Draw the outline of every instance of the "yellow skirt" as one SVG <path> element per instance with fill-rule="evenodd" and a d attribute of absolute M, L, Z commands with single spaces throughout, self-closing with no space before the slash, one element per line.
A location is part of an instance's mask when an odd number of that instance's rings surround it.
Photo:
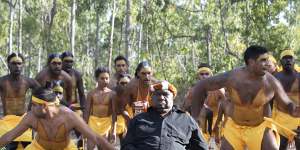
<path fill-rule="evenodd" d="M 31 144 L 26 147 L 25 150 L 48 150 L 42 147 L 42 146 L 38 144 L 36 140 L 33 140 Z M 62 150 L 77 150 L 77 148 L 75 144 L 71 141 L 70 141 L 67 147 Z M 58 148 L 56 148 L 56 150 L 61 150 Z"/>
<path fill-rule="evenodd" d="M 298 126 L 300 126 L 300 119 L 298 118 L 293 117 L 288 114 L 285 113 L 280 111 L 276 108 L 273 108 L 273 120 L 277 122 L 277 123 L 281 125 L 282 126 L 278 127 L 277 126 L 279 134 L 285 137 L 290 141 L 291 141 L 295 138 L 294 137 L 296 134 L 293 130 L 297 129 Z"/>
<path fill-rule="evenodd" d="M 107 135 L 109 132 L 111 128 L 111 124 L 112 120 L 111 116 L 107 117 L 101 117 L 101 118 L 93 116 L 91 116 L 90 115 L 88 124 L 91 129 L 96 133 L 102 136 Z"/>
<path fill-rule="evenodd" d="M 117 135 L 118 134 L 122 134 L 126 132 L 127 130 L 127 128 L 124 117 L 122 115 L 118 115 L 117 117 L 117 121 L 116 125 L 117 123 L 116 130 Z"/>
<path fill-rule="evenodd" d="M 127 105 L 126 105 L 125 109 L 128 113 L 131 119 L 132 117 L 133 119 L 133 108 L 131 106 Z"/>
<path fill-rule="evenodd" d="M 276 127 L 273 123 L 272 119 L 270 118 L 267 119 L 259 125 L 257 126 L 241 126 L 237 124 L 230 118 L 228 118 L 224 128 L 223 133 L 225 138 L 230 144 L 233 148 L 237 150 L 244 149 L 245 145 L 250 150 L 259 150 L 261 149 L 261 145 L 264 133 L 266 128 L 270 128 L 275 134 L 276 141 L 279 146 L 280 142 L 280 137 L 277 131 Z"/>
<path fill-rule="evenodd" d="M 0 137 L 17 126 L 20 121 L 21 121 L 23 117 L 12 115 L 6 115 L 4 118 L 0 119 Z M 29 129 L 13 141 L 19 141 L 28 142 L 32 141 L 32 133 L 31 129 Z"/>

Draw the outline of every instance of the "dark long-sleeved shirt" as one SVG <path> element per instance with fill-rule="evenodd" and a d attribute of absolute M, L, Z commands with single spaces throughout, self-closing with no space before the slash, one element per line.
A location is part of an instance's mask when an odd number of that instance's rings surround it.
<path fill-rule="evenodd" d="M 207 146 L 195 120 L 190 116 L 184 112 L 178 109 L 175 105 L 169 114 L 163 117 L 153 108 L 149 108 L 147 112 L 138 115 L 132 119 L 129 123 L 128 130 L 127 134 L 125 138 L 122 142 L 121 150 L 206 150 Z"/>

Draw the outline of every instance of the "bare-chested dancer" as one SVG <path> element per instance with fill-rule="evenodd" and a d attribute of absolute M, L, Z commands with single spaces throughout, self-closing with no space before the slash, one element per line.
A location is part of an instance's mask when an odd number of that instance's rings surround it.
<path fill-rule="evenodd" d="M 104 138 L 96 135 L 92 131 L 82 119 L 69 109 L 64 106 L 60 106 L 59 101 L 56 96 L 54 92 L 50 89 L 43 88 L 39 88 L 33 92 L 32 101 L 32 109 L 24 117 L 21 121 L 15 128 L 4 135 L 0 139 L 0 147 L 5 145 L 20 135 L 24 132 L 29 128 L 34 129 L 37 133 L 32 143 L 27 146 L 25 150 L 75 150 L 77 149 L 70 139 L 69 132 L 75 129 L 80 132 L 91 141 L 96 144 L 100 147 L 104 149 L 110 150 L 115 149 Z"/>
<path fill-rule="evenodd" d="M 281 53 L 280 58 L 280 60 L 283 70 L 275 74 L 275 76 L 281 83 L 285 91 L 289 97 L 295 104 L 299 105 L 300 103 L 299 94 L 300 90 L 300 86 L 299 84 L 300 80 L 300 76 L 299 74 L 294 68 L 296 56 L 292 50 L 285 50 Z M 284 103 L 282 103 L 275 101 L 274 107 L 273 110 L 273 119 L 277 122 L 291 130 L 295 130 L 300 126 L 300 122 L 299 118 L 294 117 L 289 114 L 289 110 L 285 107 Z M 280 149 L 284 150 L 287 149 L 288 143 L 288 141 L 292 141 L 293 140 L 293 136 L 283 131 L 279 130 L 279 132 L 281 136 Z M 297 145 L 296 150 L 300 150 L 299 144 L 295 144 Z M 295 142 L 299 143 L 299 139 Z"/>
<path fill-rule="evenodd" d="M 67 51 L 67 52 L 62 53 L 60 57 L 61 57 L 62 61 L 62 69 L 69 74 L 72 80 L 72 88 L 73 86 L 72 93 L 71 105 L 70 107 L 74 110 L 79 110 L 83 111 L 85 103 L 84 87 L 83 86 L 82 74 L 77 70 L 73 68 L 74 62 L 74 57 L 72 53 Z"/>
<path fill-rule="evenodd" d="M 33 89 L 39 87 L 38 82 L 33 79 L 26 77 L 22 75 L 22 71 L 24 66 L 24 57 L 20 54 L 12 53 L 7 57 L 7 61 L 10 73 L 0 78 L 0 93 L 3 106 L 3 111 L 4 117 L 0 121 L 0 136 L 9 131 L 17 125 L 21 120 L 21 116 L 26 112 L 26 108 L 25 103 L 27 102 L 25 96 L 29 89 Z M 14 141 L 23 141 L 22 144 L 24 148 L 31 140 L 31 132 L 27 131 L 22 135 Z M 7 149 L 13 150 L 17 148 L 18 142 L 13 142 L 7 145 Z"/>
<path fill-rule="evenodd" d="M 249 149 L 266 149 L 270 150 L 279 148 L 278 141 L 278 134 L 274 135 L 274 133 L 277 133 L 274 124 L 268 119 L 264 119 L 265 111 L 269 111 L 270 107 L 268 102 L 275 96 L 277 97 L 277 101 L 283 104 L 283 105 L 289 112 L 293 116 L 300 116 L 300 110 L 289 98 L 284 91 L 280 83 L 276 78 L 266 71 L 266 66 L 269 56 L 268 51 L 266 48 L 259 46 L 249 46 L 244 53 L 244 58 L 246 66 L 203 80 L 199 81 L 195 87 L 193 95 L 192 112 L 192 116 L 197 119 L 201 108 L 200 106 L 204 103 L 206 92 L 219 89 L 225 87 L 228 92 L 228 95 L 231 102 L 228 106 L 230 111 L 228 114 L 228 118 L 224 128 L 223 136 L 221 144 L 221 149 L 227 150 L 234 149 L 242 149 L 246 147 Z"/>
<path fill-rule="evenodd" d="M 66 105 L 71 106 L 72 98 L 72 80 L 70 76 L 66 72 L 62 70 L 62 61 L 59 54 L 50 54 L 48 57 L 47 66 L 41 71 L 40 71 L 36 77 L 36 79 L 44 88 L 47 82 L 51 82 L 54 80 L 62 80 L 64 83 L 64 93 L 65 97 L 64 98 L 67 102 L 68 104 Z"/>
<path fill-rule="evenodd" d="M 111 123 L 112 119 L 111 116 L 112 112 L 111 107 L 112 109 L 112 103 L 110 99 L 110 95 L 112 90 L 108 88 L 109 82 L 109 72 L 108 68 L 102 67 L 96 69 L 95 73 L 95 77 L 98 83 L 97 87 L 88 93 L 87 97 L 86 110 L 84 116 L 85 121 L 88 122 L 89 127 L 96 133 L 107 138 L 108 138 L 108 135 L 111 128 Z M 88 140 L 88 149 L 90 149 L 94 148 L 94 145 L 90 142 Z"/>
<path fill-rule="evenodd" d="M 116 136 L 119 135 L 119 137 L 122 141 L 123 136 L 125 135 L 127 130 L 126 127 L 126 123 L 124 117 L 125 116 L 126 118 L 126 114 L 124 114 L 125 108 L 125 102 L 123 95 L 124 95 L 125 87 L 129 82 L 130 82 L 131 78 L 129 74 L 121 74 L 120 73 L 119 78 L 117 81 L 117 86 L 113 89 L 115 90 L 111 93 L 112 109 L 112 126 L 110 136 L 110 141 L 113 143 L 117 142 L 116 141 Z"/>
<path fill-rule="evenodd" d="M 146 110 L 151 103 L 150 88 L 151 84 L 157 83 L 157 81 L 153 76 L 153 70 L 151 66 L 147 61 L 142 61 L 144 62 L 139 63 L 136 69 L 135 74 L 135 78 L 134 78 L 130 81 L 126 87 L 125 92 L 125 99 L 127 103 L 131 108 L 129 112 L 128 111 L 129 115 L 125 118 L 127 122 L 128 122 L 130 118 L 131 118 L 140 111 L 140 109 Z"/>

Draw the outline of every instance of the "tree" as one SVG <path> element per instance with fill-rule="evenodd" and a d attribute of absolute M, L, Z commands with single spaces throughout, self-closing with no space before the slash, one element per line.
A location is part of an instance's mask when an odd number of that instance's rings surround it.
<path fill-rule="evenodd" d="M 72 0 L 71 15 L 70 27 L 71 29 L 70 40 L 71 50 L 74 56 L 75 56 L 75 41 L 76 29 L 75 31 L 76 27 L 76 0 Z"/>

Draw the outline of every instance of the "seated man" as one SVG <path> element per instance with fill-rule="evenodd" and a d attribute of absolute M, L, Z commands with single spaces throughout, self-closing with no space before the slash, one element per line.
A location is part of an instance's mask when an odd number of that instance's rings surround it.
<path fill-rule="evenodd" d="M 40 88 L 33 92 L 32 101 L 32 109 L 24 117 L 21 121 L 15 128 L 4 135 L 0 139 L 0 147 L 4 146 L 13 140 L 24 132 L 29 128 L 34 129 L 37 133 L 32 143 L 26 147 L 26 150 L 69 150 L 76 149 L 76 147 L 70 140 L 69 133 L 74 129 L 80 132 L 86 137 L 104 149 L 115 149 L 102 137 L 98 136 L 92 132 L 92 130 L 86 125 L 82 119 L 69 109 L 63 106 L 59 106 L 59 101 L 53 91 L 49 89 L 44 88 Z"/>
<path fill-rule="evenodd" d="M 179 110 L 176 106 L 173 106 L 173 100 L 176 95 L 176 88 L 172 85 L 165 81 L 163 81 L 160 83 L 154 84 L 151 90 L 152 96 L 152 105 L 147 112 L 142 113 L 134 117 L 129 123 L 128 130 L 127 134 L 122 143 L 121 150 L 150 150 L 154 149 L 165 150 L 182 150 L 180 149 L 198 150 L 207 149 L 207 144 L 205 143 L 198 126 L 194 119 L 187 114 L 183 111 Z"/>

